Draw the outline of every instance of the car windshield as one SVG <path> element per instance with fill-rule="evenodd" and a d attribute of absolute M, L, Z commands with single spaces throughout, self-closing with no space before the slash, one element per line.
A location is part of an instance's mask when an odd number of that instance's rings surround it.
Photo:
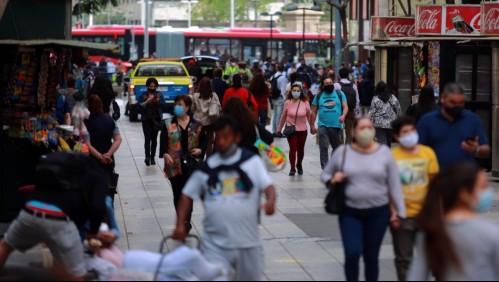
<path fill-rule="evenodd" d="M 139 67 L 136 73 L 136 77 L 155 77 L 170 76 L 174 76 L 178 77 L 187 76 L 187 75 L 182 66 L 176 65 L 161 64 L 161 65 L 157 64 L 159 65 L 149 65 L 139 66 Z"/>

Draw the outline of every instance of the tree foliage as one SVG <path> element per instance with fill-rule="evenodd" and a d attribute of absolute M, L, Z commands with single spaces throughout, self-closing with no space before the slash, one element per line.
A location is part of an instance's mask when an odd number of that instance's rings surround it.
<path fill-rule="evenodd" d="M 76 15 L 87 14 L 95 14 L 106 8 L 109 4 L 115 7 L 119 5 L 118 0 L 80 0 L 73 8 L 73 15 L 78 16 Z"/>
<path fill-rule="evenodd" d="M 193 19 L 196 19 L 202 21 L 225 23 L 230 21 L 230 0 L 199 0 L 200 2 L 193 7 Z M 254 11 L 255 3 L 253 0 L 235 0 L 235 20 L 248 20 L 248 11 L 250 10 Z M 271 0 L 259 0 L 256 2 L 258 9 L 258 13 L 266 11 L 267 5 L 273 1 Z"/>

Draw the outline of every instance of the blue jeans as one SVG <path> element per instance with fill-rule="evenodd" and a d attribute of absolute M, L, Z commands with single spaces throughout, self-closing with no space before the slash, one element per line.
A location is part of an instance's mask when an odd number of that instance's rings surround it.
<path fill-rule="evenodd" d="M 259 110 L 259 117 L 258 122 L 262 127 L 266 127 L 267 125 L 267 120 L 268 110 Z"/>
<path fill-rule="evenodd" d="M 284 103 L 284 99 L 285 98 L 281 97 L 280 98 L 272 100 L 273 109 L 273 113 L 272 128 L 274 134 L 277 134 L 277 131 L 280 121 L 283 111 Z"/>
<path fill-rule="evenodd" d="M 383 239 L 389 224 L 390 214 L 389 205 L 381 207 L 368 209 L 357 209 L 346 207 L 339 217 L 339 221 L 345 254 L 345 273 L 347 281 L 359 281 L 359 263 L 360 257 L 362 254 L 365 265 L 365 281 L 378 281 L 379 275 L 379 253 Z"/>

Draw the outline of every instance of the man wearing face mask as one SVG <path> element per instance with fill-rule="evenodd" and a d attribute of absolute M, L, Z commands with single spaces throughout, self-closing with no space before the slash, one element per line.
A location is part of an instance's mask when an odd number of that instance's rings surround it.
<path fill-rule="evenodd" d="M 450 83 L 445 87 L 441 100 L 442 105 L 440 109 L 423 116 L 418 125 L 419 143 L 433 148 L 438 158 L 440 167 L 443 169 L 457 162 L 464 161 L 472 161 L 476 158 L 485 158 L 489 157 L 491 150 L 489 142 L 479 117 L 470 111 L 464 109 L 465 103 L 465 99 L 464 90 L 462 86 L 456 83 Z"/>
<path fill-rule="evenodd" d="M 226 71 L 225 75 L 228 75 L 229 77 L 229 81 L 232 81 L 234 74 L 239 73 L 239 69 L 237 64 L 238 60 L 234 58 L 232 58 L 229 63 L 228 63 L 226 67 Z"/>
<path fill-rule="evenodd" d="M 345 119 L 349 111 L 346 96 L 341 90 L 341 86 L 337 84 L 336 90 L 332 78 L 324 78 L 322 85 L 322 92 L 316 95 L 312 103 L 312 124 L 313 126 L 311 130 L 312 134 L 319 133 L 320 160 L 322 169 L 325 168 L 329 160 L 329 146 L 330 144 L 335 151 L 343 142 L 343 136 L 342 129 L 344 126 Z M 318 115 L 319 119 L 319 129 L 315 128 L 315 122 Z"/>
<path fill-rule="evenodd" d="M 396 218 L 391 222 L 391 230 L 393 241 L 395 256 L 396 256 L 395 263 L 399 281 L 405 281 L 411 264 L 418 230 L 416 222 L 416 217 L 420 212 L 424 204 L 430 181 L 439 171 L 438 161 L 434 152 L 431 148 L 423 145 L 418 145 L 419 137 L 416 128 L 415 120 L 411 117 L 406 116 L 402 116 L 392 123 L 395 139 L 399 142 L 400 146 L 392 150 L 399 171 L 406 208 L 407 218 L 403 220 Z"/>

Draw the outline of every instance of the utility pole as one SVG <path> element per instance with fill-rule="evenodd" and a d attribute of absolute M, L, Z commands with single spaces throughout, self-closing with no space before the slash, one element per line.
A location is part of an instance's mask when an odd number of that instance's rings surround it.
<path fill-rule="evenodd" d="M 235 0 L 230 0 L 230 27 L 233 28 L 235 27 Z"/>
<path fill-rule="evenodd" d="M 254 10 L 255 20 L 254 27 L 257 28 L 258 28 L 258 0 L 253 0 L 254 2 Z"/>
<path fill-rule="evenodd" d="M 150 24 L 149 11 L 149 0 L 142 0 L 144 1 L 145 9 L 145 18 L 144 20 L 145 24 L 144 37 L 144 41 L 143 58 L 149 58 L 149 28 Z"/>
<path fill-rule="evenodd" d="M 342 52 L 342 22 L 340 12 L 337 8 L 336 10 L 335 25 L 336 25 L 335 30 L 335 70 L 336 78 L 338 78 L 339 72 L 341 66 Z M 337 0 L 338 4 L 341 4 L 341 0 Z"/>

